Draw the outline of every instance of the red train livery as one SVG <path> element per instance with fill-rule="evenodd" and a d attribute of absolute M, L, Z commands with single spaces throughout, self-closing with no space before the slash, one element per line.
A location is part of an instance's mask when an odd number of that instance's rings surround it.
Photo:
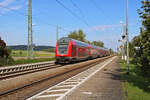
<path fill-rule="evenodd" d="M 98 57 L 102 57 L 110 55 L 108 50 L 103 48 L 102 48 L 92 45 L 76 40 L 66 37 L 62 37 L 64 38 L 59 39 L 56 44 L 56 62 L 54 63 L 68 63 L 84 60 L 93 59 Z"/>

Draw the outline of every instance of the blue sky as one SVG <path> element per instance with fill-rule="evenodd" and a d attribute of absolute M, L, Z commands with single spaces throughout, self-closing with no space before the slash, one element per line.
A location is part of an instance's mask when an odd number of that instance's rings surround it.
<path fill-rule="evenodd" d="M 65 36 L 69 35 L 69 31 L 75 31 L 73 30 L 83 29 L 86 35 L 86 39 L 91 41 L 96 40 L 104 41 L 105 47 L 110 48 L 116 50 L 117 46 L 119 45 L 118 40 L 121 36 L 122 28 L 120 22 L 121 21 L 126 22 L 126 0 L 57 0 L 59 1 L 75 14 L 78 17 L 76 17 L 69 12 L 64 8 L 55 0 L 32 0 L 32 4 L 33 22 L 34 26 L 33 27 L 33 42 L 37 45 L 48 45 L 55 46 L 56 40 L 56 28 L 55 26 L 57 25 L 64 28 L 66 30 L 60 29 L 59 30 L 59 38 Z M 14 45 L 27 44 L 27 25 L 28 17 L 26 16 L 28 13 L 28 0 L 0 0 L 0 35 L 2 39 L 6 41 L 7 45 Z M 141 20 L 140 22 L 139 16 L 137 12 L 137 9 L 141 7 L 141 3 L 139 2 L 142 0 L 129 0 L 129 39 L 131 40 L 134 36 L 139 34 L 139 29 L 141 25 Z"/>

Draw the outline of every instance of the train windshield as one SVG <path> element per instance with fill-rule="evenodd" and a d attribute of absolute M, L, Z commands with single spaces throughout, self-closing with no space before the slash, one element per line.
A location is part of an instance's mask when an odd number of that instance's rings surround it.
<path fill-rule="evenodd" d="M 68 49 L 68 45 L 67 45 L 62 44 L 58 46 L 58 50 L 59 54 L 67 54 Z"/>
<path fill-rule="evenodd" d="M 68 48 L 69 43 L 70 39 L 66 37 L 64 37 L 58 40 L 58 53 L 61 54 L 67 54 Z"/>

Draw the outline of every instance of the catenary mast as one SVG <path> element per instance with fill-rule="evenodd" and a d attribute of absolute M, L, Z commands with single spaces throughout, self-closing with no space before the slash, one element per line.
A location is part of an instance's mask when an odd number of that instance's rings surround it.
<path fill-rule="evenodd" d="M 32 58 L 31 59 L 33 58 L 33 42 L 32 29 L 32 6 L 31 2 L 33 1 L 29 0 L 28 1 L 28 40 L 27 53 L 28 58 Z"/>

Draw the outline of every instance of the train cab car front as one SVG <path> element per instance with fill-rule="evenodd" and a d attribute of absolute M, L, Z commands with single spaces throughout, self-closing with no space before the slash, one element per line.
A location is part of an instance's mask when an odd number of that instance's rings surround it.
<path fill-rule="evenodd" d="M 56 57 L 56 63 L 59 64 L 57 63 L 62 64 L 70 63 L 71 62 L 71 58 L 70 57 L 60 56 L 58 57 Z"/>
<path fill-rule="evenodd" d="M 65 37 L 64 37 L 62 38 L 57 41 L 56 48 L 56 63 L 61 63 L 59 64 L 64 63 L 70 63 L 71 59 L 71 46 L 72 48 L 70 40 L 72 39 Z"/>

